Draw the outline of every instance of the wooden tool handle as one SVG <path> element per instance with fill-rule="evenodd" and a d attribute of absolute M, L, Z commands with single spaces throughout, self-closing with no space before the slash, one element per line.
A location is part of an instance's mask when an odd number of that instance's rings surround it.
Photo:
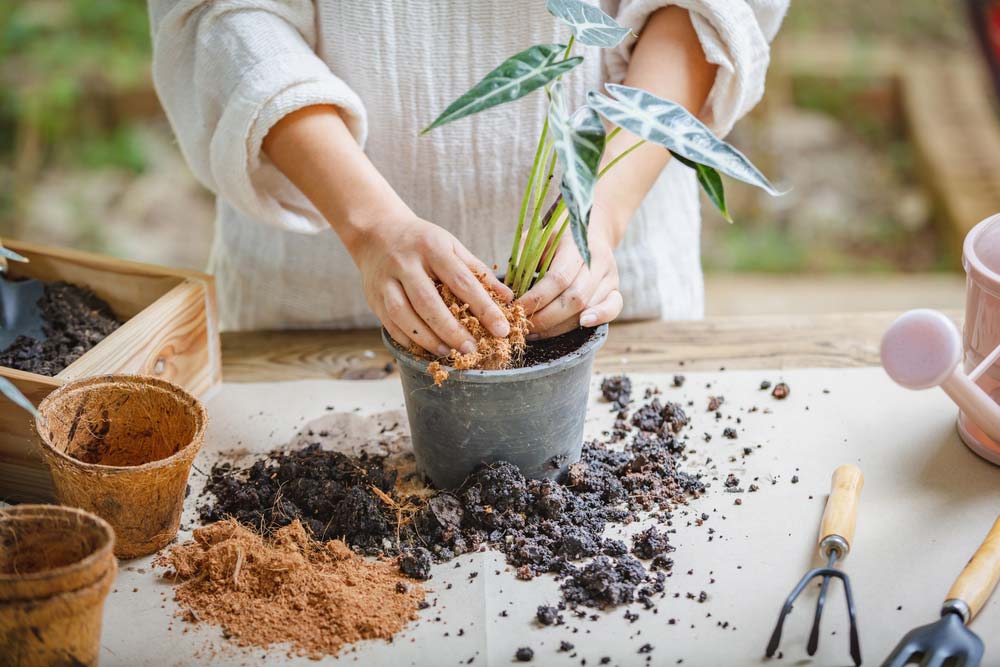
<path fill-rule="evenodd" d="M 862 472 L 855 464 L 839 466 L 833 473 L 831 484 L 831 491 L 825 507 L 821 523 L 818 543 L 822 548 L 824 540 L 832 536 L 840 536 L 849 550 L 854 537 L 858 508 L 858 502 L 864 481 Z"/>
<path fill-rule="evenodd" d="M 987 536 L 953 584 L 947 595 L 947 600 L 962 600 L 970 609 L 970 622 L 981 609 L 1000 579 L 1000 517 L 998 517 Z"/>

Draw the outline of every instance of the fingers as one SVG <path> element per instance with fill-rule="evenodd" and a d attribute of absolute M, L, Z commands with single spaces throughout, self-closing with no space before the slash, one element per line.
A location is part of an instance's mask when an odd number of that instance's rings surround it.
<path fill-rule="evenodd" d="M 575 329 L 579 328 L 578 316 L 575 314 L 565 320 L 556 324 L 548 329 L 540 330 L 532 329 L 532 333 L 527 336 L 527 340 L 536 340 L 550 338 L 564 334 Z"/>
<path fill-rule="evenodd" d="M 420 272 L 409 275 L 402 285 L 410 305 L 430 331 L 450 349 L 444 353 L 446 354 L 452 349 L 467 353 L 475 352 L 476 343 L 469 331 L 459 323 L 444 302 L 433 282 L 426 274 Z"/>
<path fill-rule="evenodd" d="M 494 336 L 505 337 L 510 333 L 510 326 L 503 312 L 467 265 L 462 262 L 457 257 L 453 257 L 446 266 L 437 271 L 438 276 L 462 302 L 469 304 L 471 311 L 479 320 Z"/>
<path fill-rule="evenodd" d="M 511 289 L 496 277 L 495 273 L 461 244 L 456 244 L 455 253 L 462 262 L 472 271 L 474 275 L 484 275 L 486 279 L 487 284 L 500 296 L 504 303 L 508 303 L 513 300 L 514 295 Z"/>
<path fill-rule="evenodd" d="M 403 349 L 407 349 L 411 346 L 412 342 L 409 337 L 404 334 L 402 330 L 386 317 L 379 317 L 380 320 L 388 333 Z"/>
<path fill-rule="evenodd" d="M 532 333 L 537 334 L 541 337 L 548 337 L 556 335 L 557 327 L 567 320 L 578 321 L 578 314 L 585 309 L 590 302 L 599 283 L 595 281 L 589 270 L 581 269 L 572 283 L 547 306 L 535 313 L 532 319 Z"/>
<path fill-rule="evenodd" d="M 579 316 L 579 325 L 585 327 L 593 327 L 613 321 L 621 312 L 623 308 L 623 298 L 619 290 L 613 288 L 607 295 L 595 305 L 590 306 Z"/>
<path fill-rule="evenodd" d="M 531 316 L 543 310 L 570 287 L 584 267 L 583 261 L 574 247 L 574 251 L 560 249 L 556 254 L 545 276 L 522 296 L 519 301 L 524 307 L 527 313 Z"/>
<path fill-rule="evenodd" d="M 385 322 L 390 322 L 407 338 L 432 354 L 439 356 L 446 356 L 450 353 L 450 349 L 425 323 L 414 310 L 401 284 L 395 280 L 390 280 L 383 291 L 384 308 L 386 316 Z"/>

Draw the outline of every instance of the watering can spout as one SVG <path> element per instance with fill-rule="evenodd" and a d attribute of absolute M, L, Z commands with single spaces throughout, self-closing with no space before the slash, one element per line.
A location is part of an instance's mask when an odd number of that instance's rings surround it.
<path fill-rule="evenodd" d="M 968 376 L 961 369 L 962 353 L 961 336 L 955 324 L 941 312 L 927 309 L 919 309 L 906 312 L 897 319 L 883 335 L 880 350 L 882 364 L 888 375 L 901 386 L 916 390 L 940 386 L 971 421 L 996 442 L 1000 442 L 1000 405 L 974 381 L 1000 357 L 1000 348 L 994 351 Z"/>

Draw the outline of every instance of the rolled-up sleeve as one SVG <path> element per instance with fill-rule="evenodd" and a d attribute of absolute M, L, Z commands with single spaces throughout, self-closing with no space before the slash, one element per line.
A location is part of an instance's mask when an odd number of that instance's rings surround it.
<path fill-rule="evenodd" d="M 663 7 L 673 5 L 687 9 L 708 61 L 718 66 L 715 82 L 701 114 L 702 119 L 720 136 L 727 134 L 736 122 L 762 98 L 770 56 L 770 46 L 788 7 L 788 0 L 621 0 L 616 19 L 639 34 L 652 13 Z M 606 54 L 609 79 L 617 83 L 624 79 L 636 37 L 632 37 Z"/>
<path fill-rule="evenodd" d="M 153 68 L 154 85 L 186 159 L 198 180 L 220 197 L 249 217 L 293 231 L 314 232 L 327 226 L 321 215 L 302 193 L 262 154 L 261 145 L 270 128 L 287 114 L 308 106 L 326 104 L 338 106 L 353 136 L 363 145 L 367 130 L 365 110 L 359 97 L 315 54 L 316 30 L 315 9 L 311 0 L 149 0 L 154 49 Z"/>

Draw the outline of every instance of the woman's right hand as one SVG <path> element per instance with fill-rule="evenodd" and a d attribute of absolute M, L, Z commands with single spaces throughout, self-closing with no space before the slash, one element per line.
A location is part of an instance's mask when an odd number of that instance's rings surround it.
<path fill-rule="evenodd" d="M 446 356 L 454 349 L 464 353 L 475 352 L 476 343 L 471 333 L 456 320 L 437 291 L 435 279 L 447 285 L 458 298 L 469 305 L 471 311 L 490 332 L 499 337 L 506 337 L 510 330 L 506 317 L 477 278 L 477 274 L 485 274 L 491 287 L 508 303 L 514 295 L 486 265 L 471 253 L 451 234 L 442 228 L 411 214 L 401 219 L 387 220 L 371 225 L 352 254 L 362 274 L 363 288 L 369 305 L 395 341 L 405 348 L 412 342 L 436 356 Z"/>

